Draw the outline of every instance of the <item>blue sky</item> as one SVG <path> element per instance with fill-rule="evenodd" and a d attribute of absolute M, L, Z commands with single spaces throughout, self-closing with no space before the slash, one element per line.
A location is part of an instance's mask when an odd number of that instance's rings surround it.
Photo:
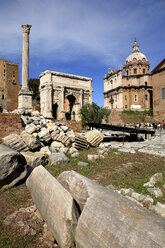
<path fill-rule="evenodd" d="M 107 74 L 108 68 L 112 68 L 117 69 L 119 65 L 123 66 L 128 55 L 132 53 L 132 48 L 135 36 L 140 47 L 140 51 L 145 54 L 149 61 L 151 71 L 165 56 L 165 0 L 73 0 L 5 0 L 0 0 L 0 58 L 19 63 L 20 73 L 20 84 L 21 82 L 22 44 L 22 31 L 21 24 L 27 24 L 32 25 L 30 36 L 30 50 L 29 73 L 29 78 L 39 78 L 40 73 L 46 70 L 51 70 L 90 77 L 93 79 L 93 101 L 103 107 L 103 80 L 104 74 Z"/>

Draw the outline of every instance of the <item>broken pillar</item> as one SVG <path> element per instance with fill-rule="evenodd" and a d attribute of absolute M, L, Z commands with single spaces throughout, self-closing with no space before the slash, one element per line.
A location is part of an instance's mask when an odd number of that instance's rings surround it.
<path fill-rule="evenodd" d="M 82 211 L 78 221 L 75 236 L 76 248 L 92 248 L 96 247 L 101 248 L 143 248 L 157 248 L 155 247 L 164 248 L 165 240 L 165 219 L 159 216 L 145 208 L 138 205 L 111 189 L 108 189 L 85 177 L 73 171 L 65 171 L 58 176 L 58 181 L 65 187 L 76 201 Z"/>
<path fill-rule="evenodd" d="M 64 188 L 62 186 L 41 164 L 33 170 L 29 178 L 27 179 L 26 184 L 31 193 L 32 198 L 40 213 L 42 217 L 45 221 L 57 242 L 61 248 L 74 248 L 75 229 L 77 225 L 78 213 L 76 209 L 74 200 L 68 191 Z"/>

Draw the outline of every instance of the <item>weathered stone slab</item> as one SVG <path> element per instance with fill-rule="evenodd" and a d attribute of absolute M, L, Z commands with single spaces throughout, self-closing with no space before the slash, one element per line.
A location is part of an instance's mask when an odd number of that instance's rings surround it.
<path fill-rule="evenodd" d="M 41 148 L 39 152 L 42 154 L 45 154 L 49 156 L 49 154 L 50 156 L 52 152 L 49 146 L 45 146 Z"/>
<path fill-rule="evenodd" d="M 86 138 L 90 145 L 96 147 L 100 145 L 100 144 L 103 140 L 103 135 L 100 131 L 96 130 L 91 130 L 93 131 L 89 131 L 85 136 L 85 138 Z"/>
<path fill-rule="evenodd" d="M 66 153 L 68 153 L 69 149 L 68 147 L 61 147 L 59 150 L 59 152 Z"/>
<path fill-rule="evenodd" d="M 61 149 L 59 148 L 64 147 L 63 143 L 62 143 L 58 141 L 53 141 L 50 146 L 52 150 L 56 149 L 54 150 L 59 149 Z"/>
<path fill-rule="evenodd" d="M 25 127 L 25 131 L 30 134 L 34 133 L 37 129 L 36 125 L 35 125 L 32 123 L 30 124 Z"/>
<path fill-rule="evenodd" d="M 43 219 L 44 219 L 53 235 L 56 240 L 61 248 L 71 248 L 75 247 L 74 244 L 75 230 L 77 223 L 78 214 L 76 210 L 75 204 L 73 199 L 67 190 L 65 190 L 59 182 L 43 167 L 39 166 L 40 167 L 35 168 L 28 179 L 27 178 L 26 184 L 31 193 L 33 200 L 39 211 Z"/>
<path fill-rule="evenodd" d="M 76 152 L 78 152 L 78 150 L 76 148 L 72 147 L 71 147 L 68 152 L 69 155 L 70 153 L 70 155 Z"/>
<path fill-rule="evenodd" d="M 89 163 L 81 161 L 79 161 L 78 164 L 78 166 L 82 166 L 86 167 L 90 164 Z"/>
<path fill-rule="evenodd" d="M 163 178 L 162 173 L 157 173 L 153 175 L 150 179 L 151 180 L 143 185 L 146 187 L 154 187 L 154 186 L 156 183 L 157 182 L 162 180 Z"/>
<path fill-rule="evenodd" d="M 49 157 L 50 164 L 55 164 L 53 165 L 68 163 L 69 162 L 69 158 L 63 153 L 61 152 L 55 153 L 53 152 Z"/>
<path fill-rule="evenodd" d="M 82 176 L 74 171 L 70 171 L 68 172 L 64 172 L 58 177 L 58 181 L 67 189 L 79 205 L 82 211 L 77 226 L 75 239 L 77 248 L 92 248 L 96 247 L 103 248 L 142 248 L 146 247 L 155 248 L 157 247 L 164 248 L 165 240 L 165 222 L 163 218 L 140 206 L 112 190 L 99 185 L 91 180 Z"/>
<path fill-rule="evenodd" d="M 79 152 L 76 152 L 71 154 L 71 158 L 75 158 L 79 157 L 80 153 L 79 155 Z"/>
<path fill-rule="evenodd" d="M 58 126 L 53 123 L 48 123 L 46 124 L 47 128 L 50 128 L 48 129 L 52 132 L 58 130 Z"/>
<path fill-rule="evenodd" d="M 29 149 L 28 147 L 22 139 L 20 135 L 16 133 L 13 133 L 3 138 L 2 141 L 4 145 L 8 146 L 13 149 L 19 152 L 22 151 L 28 151 Z"/>
<path fill-rule="evenodd" d="M 51 136 L 48 128 L 43 127 L 39 133 L 38 134 L 40 141 L 44 143 L 44 144 L 48 144 L 50 142 L 51 138 Z"/>
<path fill-rule="evenodd" d="M 25 171 L 26 162 L 23 156 L 18 152 L 2 144 L 0 144 L 0 187 L 10 184 Z M 11 185 L 13 186 L 19 181 L 14 181 L 16 182 Z M 23 174 L 25 178 L 25 176 L 27 175 Z M 22 177 L 21 179 L 23 179 Z"/>
<path fill-rule="evenodd" d="M 26 145 L 28 146 L 31 151 L 36 151 L 40 149 L 41 148 L 41 144 L 38 138 L 34 136 L 31 135 L 31 134 L 24 132 L 22 132 L 21 136 Z"/>
<path fill-rule="evenodd" d="M 40 165 L 43 165 L 44 166 L 48 164 L 48 160 L 46 156 L 45 155 L 40 153 L 41 152 L 34 152 L 36 153 L 30 152 L 21 152 L 21 154 L 25 157 L 27 165 L 28 165 L 34 168 Z"/>
<path fill-rule="evenodd" d="M 161 216 L 165 218 L 165 204 L 163 204 L 159 202 L 157 202 L 156 206 L 152 205 L 150 205 L 150 209 L 161 215 Z"/>
<path fill-rule="evenodd" d="M 67 132 L 69 128 L 66 126 L 62 125 L 61 128 L 64 132 Z"/>
<path fill-rule="evenodd" d="M 161 190 L 158 188 L 154 188 L 156 187 L 152 188 L 147 188 L 148 191 L 157 198 L 157 197 L 161 197 L 163 195 Z"/>

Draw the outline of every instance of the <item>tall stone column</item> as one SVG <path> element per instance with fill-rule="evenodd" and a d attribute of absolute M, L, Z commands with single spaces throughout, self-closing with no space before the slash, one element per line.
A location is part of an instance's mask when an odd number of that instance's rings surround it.
<path fill-rule="evenodd" d="M 32 93 L 29 89 L 28 83 L 29 75 L 29 37 L 31 25 L 22 25 L 23 34 L 23 38 L 22 57 L 22 86 L 18 96 L 18 109 L 22 111 L 23 110 L 32 110 Z"/>

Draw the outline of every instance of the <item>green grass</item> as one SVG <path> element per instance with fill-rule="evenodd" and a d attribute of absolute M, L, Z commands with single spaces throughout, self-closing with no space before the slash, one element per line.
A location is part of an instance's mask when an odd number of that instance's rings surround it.
<path fill-rule="evenodd" d="M 164 159 L 159 157 L 146 154 L 137 153 L 133 154 L 128 153 L 120 152 L 116 149 L 111 149 L 105 157 L 104 159 L 99 159 L 93 162 L 87 160 L 87 154 L 97 154 L 97 148 L 93 148 L 89 150 L 80 151 L 80 157 L 75 159 L 70 158 L 70 162 L 66 164 L 62 165 L 50 165 L 45 168 L 54 176 L 57 177 L 62 172 L 68 170 L 74 170 L 83 175 L 90 178 L 95 180 L 99 183 L 106 186 L 110 184 L 114 185 L 118 189 L 123 188 L 131 188 L 135 190 L 135 192 L 150 195 L 143 183 L 147 183 L 152 175 L 158 172 L 163 172 L 164 181 L 158 183 L 159 188 L 164 192 L 164 196 L 159 198 L 160 202 L 165 203 L 165 191 L 162 186 L 165 184 L 165 180 Z M 87 167 L 81 166 L 77 166 L 79 161 L 89 162 L 89 164 Z"/>

